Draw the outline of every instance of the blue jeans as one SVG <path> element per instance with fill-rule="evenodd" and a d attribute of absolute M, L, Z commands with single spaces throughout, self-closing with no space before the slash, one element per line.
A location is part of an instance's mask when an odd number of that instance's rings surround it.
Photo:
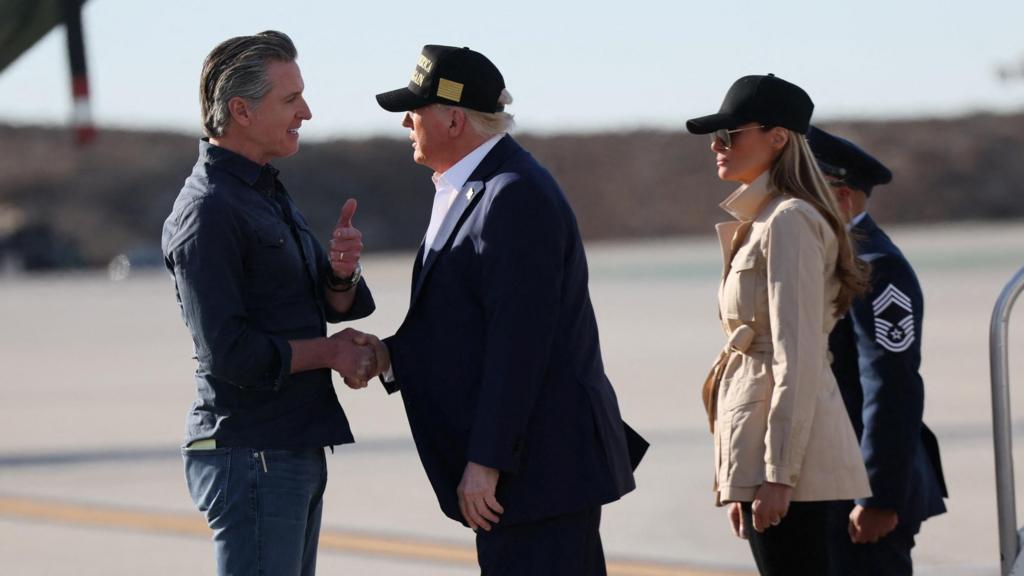
<path fill-rule="evenodd" d="M 204 513 L 212 531 L 219 576 L 314 576 L 322 509 L 322 499 L 327 479 L 326 459 L 323 448 L 296 450 L 258 450 L 243 448 L 219 448 L 208 450 L 183 450 L 185 473 L 189 492 L 197 508 Z"/>

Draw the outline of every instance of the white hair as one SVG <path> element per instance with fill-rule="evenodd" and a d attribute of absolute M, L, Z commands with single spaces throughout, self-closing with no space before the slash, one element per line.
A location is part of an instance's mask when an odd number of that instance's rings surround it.
<path fill-rule="evenodd" d="M 465 113 L 469 126 L 477 135 L 488 138 L 508 132 L 515 126 L 514 115 L 503 111 L 488 113 L 461 107 L 458 107 Z M 503 107 L 509 105 L 514 101 L 508 90 L 503 89 L 498 99 L 498 104 Z M 457 107 L 444 104 L 437 104 L 444 109 Z"/>

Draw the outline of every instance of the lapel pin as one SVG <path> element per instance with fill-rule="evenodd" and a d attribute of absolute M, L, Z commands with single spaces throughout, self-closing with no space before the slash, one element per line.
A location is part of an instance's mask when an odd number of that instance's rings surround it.
<path fill-rule="evenodd" d="M 470 187 L 467 191 L 465 195 L 467 200 L 471 200 L 475 192 L 473 187 Z"/>

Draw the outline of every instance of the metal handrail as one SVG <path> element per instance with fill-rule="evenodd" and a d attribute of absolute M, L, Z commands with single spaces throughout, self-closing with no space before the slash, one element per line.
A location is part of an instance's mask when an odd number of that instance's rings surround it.
<path fill-rule="evenodd" d="M 999 297 L 994 308 L 990 328 L 990 360 L 997 499 L 997 506 L 1002 576 L 1010 576 L 1019 553 L 1020 544 L 1018 535 L 1012 445 L 1012 426 L 1010 402 L 1008 350 L 1008 323 L 1015 301 L 1024 289 L 1024 269 L 1022 267 L 1005 287 Z"/>

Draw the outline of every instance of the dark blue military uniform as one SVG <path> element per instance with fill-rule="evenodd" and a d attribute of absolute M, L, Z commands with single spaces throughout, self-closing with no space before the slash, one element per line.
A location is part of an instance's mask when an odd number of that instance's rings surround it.
<path fill-rule="evenodd" d="M 911 550 L 922 521 L 946 511 L 943 498 L 947 496 L 936 438 L 922 421 L 924 402 L 923 382 L 919 372 L 924 304 L 919 282 L 907 259 L 867 213 L 855 219 L 852 231 L 858 255 L 871 265 L 871 288 L 836 325 L 830 337 L 830 349 L 834 358 L 832 366 L 861 446 L 873 493 L 872 497 L 846 503 L 836 509 L 833 556 L 840 574 L 912 574 Z M 869 193 L 873 185 L 888 182 L 892 176 L 884 166 L 852 143 L 814 128 L 807 136 L 823 170 L 849 187 Z M 896 511 L 900 522 L 895 530 L 875 544 L 853 544 L 847 531 L 847 518 L 854 505 Z"/>

